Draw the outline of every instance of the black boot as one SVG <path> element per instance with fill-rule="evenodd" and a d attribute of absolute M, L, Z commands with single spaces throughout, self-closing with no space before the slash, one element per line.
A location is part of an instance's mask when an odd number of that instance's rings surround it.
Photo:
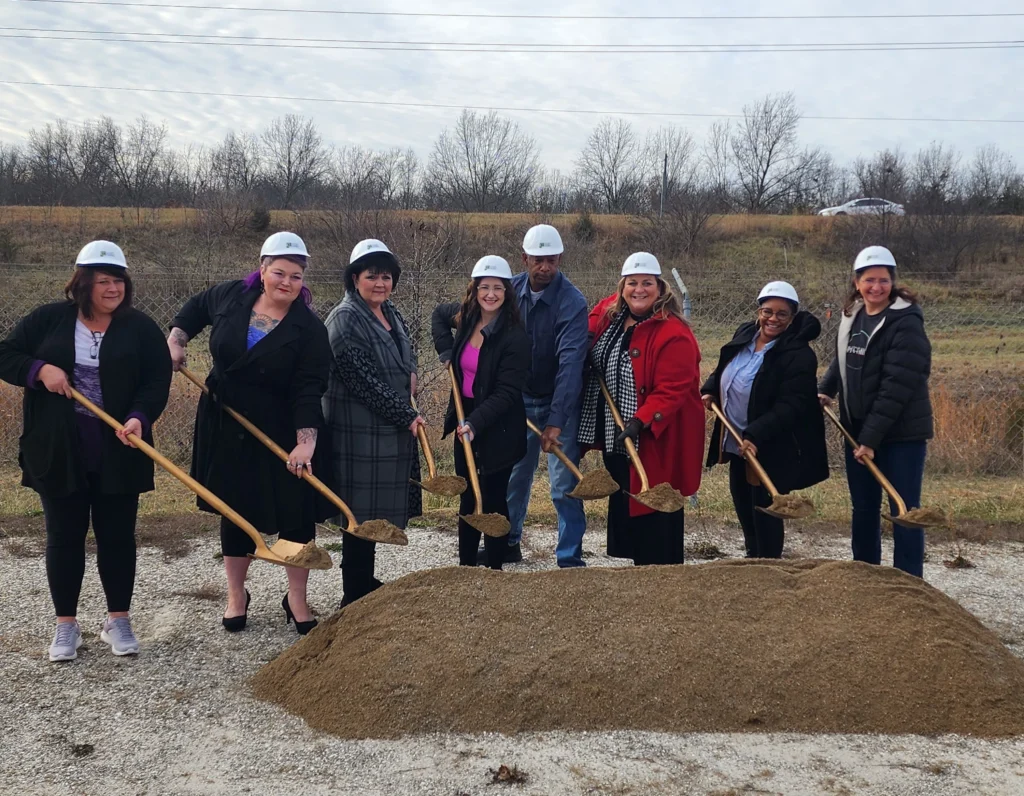
<path fill-rule="evenodd" d="M 513 545 L 508 545 L 504 557 L 504 563 L 515 563 L 522 562 L 523 558 L 521 548 L 521 544 L 517 542 Z"/>

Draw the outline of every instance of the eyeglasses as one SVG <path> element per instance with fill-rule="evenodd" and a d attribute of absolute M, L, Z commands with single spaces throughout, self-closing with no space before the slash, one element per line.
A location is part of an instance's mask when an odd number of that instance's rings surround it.
<path fill-rule="evenodd" d="M 766 319 L 770 319 L 773 317 L 780 322 L 784 322 L 791 319 L 794 316 L 788 311 L 784 310 L 778 311 L 774 311 L 768 308 L 760 308 L 759 313 L 760 317 Z"/>
<path fill-rule="evenodd" d="M 94 360 L 98 359 L 99 348 L 103 337 L 103 333 L 93 331 L 91 332 L 92 338 L 92 342 L 90 346 L 89 353 L 90 358 Z"/>
<path fill-rule="evenodd" d="M 496 286 L 484 285 L 477 285 L 477 291 L 484 293 L 490 292 L 495 293 L 505 293 L 505 287 L 501 285 Z"/>

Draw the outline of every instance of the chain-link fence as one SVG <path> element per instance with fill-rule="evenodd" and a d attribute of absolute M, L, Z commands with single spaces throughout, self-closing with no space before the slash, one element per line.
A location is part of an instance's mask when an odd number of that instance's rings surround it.
<path fill-rule="evenodd" d="M 936 437 L 930 447 L 929 471 L 968 475 L 1024 475 L 1024 301 L 1014 295 L 993 293 L 989 279 L 958 279 L 956 284 L 916 273 L 911 285 L 920 289 L 928 332 L 933 346 L 933 371 L 930 384 L 935 413 Z M 429 334 L 430 312 L 439 301 L 462 298 L 471 258 L 459 264 L 409 261 L 394 297 L 410 325 L 420 362 L 421 406 L 437 434 L 447 398 L 448 383 L 434 353 Z M 727 277 L 694 266 L 680 269 L 692 299 L 692 325 L 703 352 L 702 373 L 706 376 L 715 365 L 719 349 L 740 323 L 753 317 L 757 292 L 767 279 L 780 277 L 757 268 Z M 237 278 L 241 272 L 236 266 L 178 273 L 135 270 L 135 304 L 164 327 L 190 296 L 222 279 Z M 67 266 L 3 264 L 0 271 L 4 286 L 0 315 L 0 334 L 6 336 L 22 316 L 37 305 L 60 298 L 69 272 Z M 847 274 L 802 273 L 796 265 L 781 273 L 796 285 L 808 309 L 822 321 L 823 331 L 815 346 L 823 370 L 833 354 L 842 305 L 849 286 Z M 181 377 L 175 377 L 168 408 L 155 427 L 157 447 L 181 463 L 189 459 L 197 391 Z M 565 271 L 592 304 L 612 292 L 617 281 L 616 257 L 596 255 L 588 264 L 566 262 Z M 21 424 L 20 389 L 0 384 L 0 462 L 9 467 L 16 463 Z M 310 274 L 316 312 L 324 317 L 342 293 L 339 270 L 319 268 Z M 191 366 L 204 374 L 208 365 L 205 335 L 189 344 Z M 835 435 L 830 435 L 834 464 L 842 466 Z"/>

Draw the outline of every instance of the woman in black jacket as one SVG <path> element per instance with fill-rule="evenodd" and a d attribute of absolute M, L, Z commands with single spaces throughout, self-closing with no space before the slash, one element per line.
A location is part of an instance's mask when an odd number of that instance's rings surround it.
<path fill-rule="evenodd" d="M 46 572 L 57 617 L 57 630 L 48 654 L 51 661 L 74 660 L 83 637 L 75 615 L 85 569 L 85 542 L 91 516 L 97 547 L 97 562 L 109 612 L 100 635 L 116 655 L 136 654 L 139 648 L 128 616 L 136 573 L 135 525 L 140 493 L 153 490 L 153 462 L 126 439 L 132 433 L 152 444 L 151 427 L 167 405 L 172 366 L 158 325 L 131 305 L 133 289 L 122 250 L 109 241 L 94 241 L 83 248 L 77 259 L 75 273 L 65 290 L 67 300 L 42 306 L 22 319 L 8 338 L 0 344 L 0 379 L 25 388 L 19 460 L 23 475 L 22 483 L 40 494 L 47 533 Z M 71 399 L 71 385 L 125 425 L 116 435 L 103 421 Z"/>
<path fill-rule="evenodd" d="M 526 416 L 522 392 L 530 366 L 530 341 L 520 320 L 511 285 L 512 273 L 507 261 L 494 255 L 483 257 L 476 263 L 463 301 L 440 304 L 433 312 L 431 325 L 435 348 L 442 363 L 451 363 L 461 390 L 466 422 L 458 427 L 453 398 L 449 400 L 443 431 L 445 436 L 455 430 L 459 438 L 455 445 L 455 469 L 457 474 L 468 478 L 468 470 L 461 439 L 468 438 L 471 442 L 479 476 L 484 513 L 496 513 L 508 518 L 507 489 L 513 468 L 526 452 Z M 461 497 L 459 528 L 459 563 L 464 566 L 475 566 L 481 534 L 460 518 L 475 512 L 472 490 L 467 489 Z M 487 565 L 492 569 L 501 570 L 508 545 L 506 537 L 484 537 Z"/>
<path fill-rule="evenodd" d="M 823 419 L 816 397 L 817 358 L 809 343 L 820 335 L 821 325 L 811 313 L 799 310 L 798 294 L 789 283 L 777 281 L 767 284 L 758 297 L 758 320 L 740 325 L 732 341 L 722 347 L 718 365 L 701 390 L 706 408 L 717 402 L 744 439 L 740 447 L 719 421 L 715 423 L 706 463 L 708 467 L 729 460 L 730 491 L 743 531 L 747 558 L 780 558 L 784 547 L 784 521 L 754 509 L 772 503 L 768 491 L 747 468 L 742 453 L 753 452 L 782 494 L 824 481 L 829 476 Z"/>
<path fill-rule="evenodd" d="M 927 442 L 933 435 L 933 420 L 928 388 L 932 351 L 924 327 L 923 314 L 912 293 L 896 285 L 896 262 L 890 250 L 877 245 L 861 250 L 855 261 L 852 289 L 843 310 L 837 341 L 837 353 L 818 389 L 821 405 L 829 405 L 838 392 L 842 422 L 859 443 L 855 449 L 845 445 L 847 478 L 853 507 L 851 536 L 853 559 L 879 565 L 881 558 L 880 502 L 881 488 L 862 462 L 871 458 L 911 509 L 919 507 Z M 923 530 L 894 525 L 894 567 L 922 578 L 925 542 Z"/>
<path fill-rule="evenodd" d="M 214 363 L 205 384 L 210 392 L 200 397 L 193 440 L 192 475 L 262 532 L 302 544 L 314 540 L 316 523 L 334 513 L 301 478 L 304 469 L 324 477 L 329 471 L 318 436 L 323 423 L 321 399 L 326 388 L 330 355 L 325 326 L 309 307 L 311 295 L 303 283 L 307 254 L 303 241 L 291 232 L 270 235 L 262 248 L 260 269 L 245 279 L 221 283 L 189 299 L 173 320 L 167 342 L 176 369 L 185 363 L 185 344 L 210 325 L 210 352 Z M 244 532 L 222 516 L 219 529 L 228 587 L 228 603 L 222 622 L 227 631 L 241 631 L 246 625 L 249 596 L 244 584 L 254 543 Z M 317 624 L 306 603 L 307 569 L 287 567 L 288 589 L 281 603 L 287 618 L 303 636 Z M 285 464 L 222 409 L 222 404 L 240 412 L 290 454 Z M 213 508 L 200 499 L 199 508 L 213 512 Z"/>

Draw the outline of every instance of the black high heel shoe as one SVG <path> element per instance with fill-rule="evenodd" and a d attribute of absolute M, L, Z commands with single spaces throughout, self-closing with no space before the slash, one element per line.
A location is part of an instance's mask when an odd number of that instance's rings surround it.
<path fill-rule="evenodd" d="M 242 615 L 230 617 L 223 617 L 222 620 L 223 627 L 229 632 L 237 632 L 242 630 L 246 627 L 248 610 L 251 599 L 250 593 L 246 589 L 246 602 L 245 611 Z"/>
<path fill-rule="evenodd" d="M 286 615 L 286 623 L 293 622 L 296 630 L 299 635 L 307 635 L 319 622 L 314 618 L 308 621 L 301 622 L 295 619 L 294 615 L 290 607 L 288 599 L 288 593 L 283 596 L 282 605 Z"/>

